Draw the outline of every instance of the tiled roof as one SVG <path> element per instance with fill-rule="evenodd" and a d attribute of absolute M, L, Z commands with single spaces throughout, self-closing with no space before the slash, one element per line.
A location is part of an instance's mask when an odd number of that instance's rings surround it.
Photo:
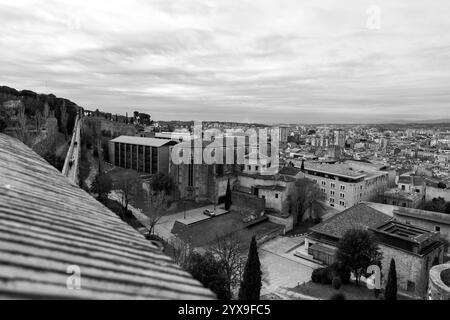
<path fill-rule="evenodd" d="M 201 299 L 214 298 L 212 293 L 173 263 L 171 259 L 160 252 L 140 234 L 83 190 L 69 182 L 67 178 L 21 142 L 0 133 L 0 297 L 20 298 L 119 299 Z M 81 290 L 69 290 L 66 285 L 68 277 L 67 268 L 73 264 L 81 268 Z"/>
<path fill-rule="evenodd" d="M 410 184 L 414 186 L 420 186 L 424 183 L 424 179 L 422 177 L 418 176 L 400 176 L 398 182 L 399 183 L 406 184 Z"/>
<path fill-rule="evenodd" d="M 257 173 L 249 173 L 241 172 L 237 175 L 241 176 L 248 177 L 256 179 L 267 180 L 271 180 L 285 182 L 295 182 L 296 180 L 295 178 L 290 176 L 278 174 L 270 175 L 265 175 Z"/>
<path fill-rule="evenodd" d="M 391 217 L 362 203 L 359 203 L 352 207 L 339 213 L 327 220 L 311 228 L 311 231 L 333 237 L 339 239 L 350 229 L 362 228 L 365 229 L 375 227 L 391 219 Z"/>
<path fill-rule="evenodd" d="M 284 175 L 295 176 L 300 172 L 301 172 L 301 169 L 296 167 L 292 167 L 286 166 L 288 167 L 283 167 L 279 172 L 279 173 Z"/>

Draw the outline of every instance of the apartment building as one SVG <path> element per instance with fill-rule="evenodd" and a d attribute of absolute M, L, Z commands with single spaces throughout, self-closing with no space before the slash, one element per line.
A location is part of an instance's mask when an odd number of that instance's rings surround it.
<path fill-rule="evenodd" d="M 326 202 L 331 206 L 341 210 L 351 207 L 361 201 L 371 201 L 375 200 L 384 193 L 388 186 L 389 172 L 378 170 L 369 164 L 365 166 L 361 164 L 356 165 L 348 162 L 340 163 L 316 163 L 305 163 L 305 168 L 301 175 L 312 180 L 319 185 L 320 189 L 326 196 Z"/>

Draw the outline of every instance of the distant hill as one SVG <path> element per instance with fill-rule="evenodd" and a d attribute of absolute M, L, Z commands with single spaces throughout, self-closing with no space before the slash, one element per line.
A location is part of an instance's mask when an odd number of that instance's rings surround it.
<path fill-rule="evenodd" d="M 67 99 L 57 97 L 52 94 L 41 94 L 28 90 L 21 90 L 21 91 L 5 86 L 0 86 L 0 108 L 6 102 L 13 100 L 21 100 L 25 106 L 25 114 L 30 118 L 34 117 L 37 111 L 43 112 L 45 103 L 47 102 L 51 112 L 52 110 L 58 121 L 58 127 L 60 132 L 64 132 L 61 126 L 60 117 L 61 113 L 60 111 L 64 101 L 65 103 L 68 115 L 67 128 L 67 132 L 71 135 L 74 125 L 75 119 L 79 106 L 75 103 Z"/>

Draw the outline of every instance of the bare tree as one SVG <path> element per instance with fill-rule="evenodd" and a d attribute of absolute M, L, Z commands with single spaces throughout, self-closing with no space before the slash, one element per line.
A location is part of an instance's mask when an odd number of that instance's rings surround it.
<path fill-rule="evenodd" d="M 44 120 L 47 120 L 50 116 L 50 108 L 48 102 L 46 101 L 44 105 L 43 116 Z"/>
<path fill-rule="evenodd" d="M 295 221 L 298 222 L 302 221 L 304 214 L 309 210 L 314 211 L 317 216 L 317 211 L 321 211 L 323 208 L 320 202 L 325 199 L 325 195 L 320 189 L 316 183 L 309 179 L 305 178 L 302 178 L 297 180 L 295 184 L 296 188 L 296 209 L 294 213 L 296 218 Z"/>
<path fill-rule="evenodd" d="M 156 225 L 160 220 L 164 216 L 167 214 L 168 204 L 168 198 L 165 191 L 156 192 L 151 190 L 147 195 L 146 204 L 146 209 L 145 213 L 149 220 L 149 234 L 154 234 L 154 230 Z"/>
<path fill-rule="evenodd" d="M 171 248 L 170 255 L 176 264 L 177 264 L 183 268 L 186 264 L 188 259 L 193 251 L 191 244 L 178 238 L 174 238 L 176 239 L 171 240 L 169 244 Z"/>
<path fill-rule="evenodd" d="M 229 234 L 221 235 L 217 237 L 214 244 L 210 249 L 215 256 L 219 259 L 223 265 L 228 281 L 230 285 L 230 292 L 234 288 L 239 286 L 243 270 L 242 266 L 243 262 L 242 255 L 242 249 L 241 244 L 235 233 L 231 233 Z"/>
<path fill-rule="evenodd" d="M 140 178 L 138 174 L 132 170 L 128 170 L 121 173 L 118 178 L 116 185 L 121 195 L 121 200 L 125 215 L 127 214 L 129 202 L 133 199 L 134 195 L 138 192 Z"/>
<path fill-rule="evenodd" d="M 35 115 L 36 129 L 38 131 L 39 131 L 42 125 L 43 121 L 43 116 L 39 110 L 37 110 Z"/>
<path fill-rule="evenodd" d="M 60 117 L 61 125 L 66 141 L 67 139 L 68 132 L 67 127 L 68 117 L 65 100 L 64 99 L 61 108 L 61 113 Z"/>
<path fill-rule="evenodd" d="M 20 141 L 25 142 L 27 130 L 26 126 L 27 120 L 27 118 L 25 112 L 25 106 L 23 102 L 20 102 L 19 105 L 17 117 L 18 125 L 18 132 L 17 132 L 19 140 L 22 140 Z"/>

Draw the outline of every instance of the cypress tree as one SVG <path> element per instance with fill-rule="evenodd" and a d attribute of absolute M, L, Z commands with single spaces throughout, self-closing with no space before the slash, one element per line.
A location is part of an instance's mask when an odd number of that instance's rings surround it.
<path fill-rule="evenodd" d="M 229 210 L 232 204 L 232 197 L 231 193 L 230 180 L 228 179 L 226 194 L 225 199 L 225 210 Z"/>
<path fill-rule="evenodd" d="M 302 159 L 301 167 L 301 171 L 304 172 L 305 169 L 304 164 L 304 159 Z"/>
<path fill-rule="evenodd" d="M 389 272 L 386 286 L 385 291 L 385 299 L 388 300 L 397 300 L 397 277 L 395 263 L 394 259 L 391 259 Z"/>
<path fill-rule="evenodd" d="M 243 280 L 240 287 L 239 294 L 239 300 L 260 300 L 260 292 L 262 284 L 261 279 L 262 272 L 258 254 L 256 238 L 257 237 L 253 236 L 250 246 L 249 253 L 243 276 Z"/>

